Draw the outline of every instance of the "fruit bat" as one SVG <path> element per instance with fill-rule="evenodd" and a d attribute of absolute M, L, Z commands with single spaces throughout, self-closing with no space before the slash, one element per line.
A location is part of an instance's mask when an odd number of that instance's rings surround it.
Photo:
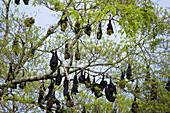
<path fill-rule="evenodd" d="M 88 21 L 88 25 L 86 25 L 85 30 L 85 35 L 86 33 L 89 37 L 91 34 L 91 25 L 89 25 L 89 18 Z"/>
<path fill-rule="evenodd" d="M 63 113 L 61 109 L 59 108 L 61 108 L 60 103 L 56 103 L 56 112 L 54 113 Z"/>
<path fill-rule="evenodd" d="M 20 0 L 15 0 L 15 2 L 18 6 L 20 4 Z"/>
<path fill-rule="evenodd" d="M 74 78 L 73 82 L 73 86 L 71 91 L 73 92 L 71 93 L 76 95 L 76 93 L 80 93 L 78 91 L 78 83 L 77 76 L 76 72 Z"/>
<path fill-rule="evenodd" d="M 22 90 L 23 89 L 26 87 L 26 82 L 21 82 L 19 86 Z M 25 75 L 24 70 L 23 68 L 23 73 L 22 77 L 26 76 Z"/>
<path fill-rule="evenodd" d="M 132 65 L 128 64 L 128 67 L 126 71 L 127 79 L 132 81 L 133 83 L 134 81 L 134 79 L 132 77 L 132 71 L 131 66 Z"/>
<path fill-rule="evenodd" d="M 35 47 L 34 49 L 33 45 L 31 45 L 30 56 L 32 57 L 33 56 L 35 52 Z"/>
<path fill-rule="evenodd" d="M 52 109 L 51 109 L 54 103 L 53 98 L 50 98 L 47 102 L 46 109 L 46 113 L 52 113 Z"/>
<path fill-rule="evenodd" d="M 102 36 L 102 31 L 101 26 L 101 22 L 99 22 L 99 25 L 97 33 L 97 39 L 99 39 L 100 40 Z"/>
<path fill-rule="evenodd" d="M 29 0 L 23 0 L 24 4 L 27 5 L 29 4 Z"/>
<path fill-rule="evenodd" d="M 149 69 L 149 65 L 147 65 L 147 66 L 146 70 L 147 68 L 146 76 L 145 80 L 147 81 L 148 80 L 151 78 L 150 75 Z"/>
<path fill-rule="evenodd" d="M 91 85 L 92 94 L 95 90 L 94 89 L 95 81 L 95 77 L 93 77 L 93 81 Z"/>
<path fill-rule="evenodd" d="M 89 73 L 88 71 L 88 75 L 86 79 L 85 80 L 85 84 L 87 88 L 90 88 L 91 84 Z"/>
<path fill-rule="evenodd" d="M 52 57 L 50 61 L 50 67 L 53 73 L 54 72 L 55 72 L 58 65 L 58 60 L 57 51 L 53 52 L 52 50 L 51 54 L 52 52 Z"/>
<path fill-rule="evenodd" d="M 60 85 L 62 80 L 62 77 L 60 73 L 60 67 L 58 67 L 58 71 L 57 76 L 55 80 L 55 85 Z"/>
<path fill-rule="evenodd" d="M 70 95 L 68 93 L 66 103 L 67 107 L 73 107 L 74 105 L 73 101 L 71 99 Z"/>
<path fill-rule="evenodd" d="M 102 92 L 103 90 L 107 85 L 107 81 L 104 81 L 104 74 L 102 80 L 99 85 L 99 86 L 101 90 Z"/>
<path fill-rule="evenodd" d="M 138 81 L 137 79 L 135 90 L 135 96 L 138 97 L 139 97 L 139 92 L 140 90 L 138 85 L 139 85 Z"/>
<path fill-rule="evenodd" d="M 42 83 L 40 87 L 38 100 L 38 104 L 40 108 L 44 109 L 44 106 L 42 105 L 42 101 L 44 98 L 44 96 L 46 88 L 44 86 L 44 81 L 42 81 Z"/>
<path fill-rule="evenodd" d="M 74 30 L 76 35 L 77 34 L 78 34 L 80 30 L 80 23 L 78 22 L 76 22 Z"/>
<path fill-rule="evenodd" d="M 51 98 L 55 98 L 54 83 L 52 78 L 51 81 L 49 88 L 48 86 L 48 90 L 49 89 L 48 93 L 45 98 L 45 100 L 50 100 Z"/>
<path fill-rule="evenodd" d="M 169 80 L 165 87 L 168 91 L 169 93 L 170 91 L 170 80 Z"/>
<path fill-rule="evenodd" d="M 121 78 L 120 83 L 120 87 L 122 90 L 125 86 L 124 75 L 125 77 L 125 69 L 123 72 L 121 69 Z"/>
<path fill-rule="evenodd" d="M 116 96 L 117 92 L 116 91 L 116 86 L 112 83 L 111 78 L 110 76 L 110 84 L 106 86 L 105 90 L 105 94 L 108 101 L 113 102 L 114 102 L 116 98 L 117 97 L 113 96 L 113 92 Z"/>
<path fill-rule="evenodd" d="M 19 50 L 19 43 L 16 37 L 13 42 L 12 49 L 15 55 L 18 56 Z"/>
<path fill-rule="evenodd" d="M 12 65 L 12 63 L 9 63 L 9 67 L 10 65 L 9 70 L 6 82 L 9 81 L 15 80 L 14 79 L 14 73 Z"/>
<path fill-rule="evenodd" d="M 69 49 L 68 45 L 69 47 L 67 40 L 65 43 L 65 60 L 70 58 Z"/>
<path fill-rule="evenodd" d="M 99 91 L 101 90 L 99 86 L 99 84 L 95 83 L 95 78 L 94 76 L 93 82 L 91 86 L 92 94 L 94 92 L 96 98 L 98 98 L 102 96 L 103 94 Z"/>
<path fill-rule="evenodd" d="M 26 26 L 27 27 L 31 27 L 35 22 L 36 21 L 32 18 L 34 17 L 29 17 L 31 18 L 26 18 L 24 22 Z"/>
<path fill-rule="evenodd" d="M 83 109 L 82 113 L 86 113 L 85 105 L 84 107 L 83 105 Z"/>
<path fill-rule="evenodd" d="M 69 95 L 68 90 L 68 80 L 65 76 L 64 85 L 64 92 L 63 90 L 64 97 L 68 95 Z"/>
<path fill-rule="evenodd" d="M 155 80 L 152 80 L 151 85 L 152 89 L 151 87 L 151 91 L 150 96 L 149 96 L 151 100 L 153 100 L 157 99 L 157 93 L 156 88 L 155 84 L 156 86 Z"/>
<path fill-rule="evenodd" d="M 110 35 L 113 33 L 113 28 L 111 22 L 111 16 L 110 14 L 109 24 L 108 22 L 107 29 L 107 34 Z"/>
<path fill-rule="evenodd" d="M 137 112 L 138 105 L 136 101 L 136 97 L 135 97 L 133 102 L 132 105 L 131 111 L 134 113 L 138 113 Z"/>
<path fill-rule="evenodd" d="M 85 74 L 84 76 L 83 71 L 82 69 L 80 75 L 79 79 L 79 83 L 83 83 L 84 85 L 85 81 Z"/>
<path fill-rule="evenodd" d="M 13 63 L 9 63 L 9 67 L 10 65 L 8 75 L 6 81 L 6 82 L 14 80 L 15 78 L 13 67 L 12 68 Z M 17 84 L 15 83 L 11 85 L 11 88 L 16 89 L 17 88 Z"/>
<path fill-rule="evenodd" d="M 76 60 L 80 60 L 80 55 L 79 46 L 79 42 L 77 41 L 76 51 L 75 54 L 75 58 Z"/>
<path fill-rule="evenodd" d="M 112 111 L 112 113 L 117 113 L 117 109 L 115 107 Z"/>
<path fill-rule="evenodd" d="M 65 28 L 66 30 L 68 20 L 66 14 L 65 16 L 65 12 L 63 12 L 63 15 L 60 21 L 61 27 L 61 31 L 65 32 Z"/>

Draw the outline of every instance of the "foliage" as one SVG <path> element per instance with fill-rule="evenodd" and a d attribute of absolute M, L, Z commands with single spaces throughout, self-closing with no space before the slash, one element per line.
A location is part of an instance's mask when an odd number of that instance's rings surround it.
<path fill-rule="evenodd" d="M 29 15 L 24 13 L 20 12 L 18 6 L 11 0 L 6 1 L 2 0 L 0 10 L 0 74 L 0 112 L 45 112 L 45 110 L 41 109 L 38 104 L 38 99 L 41 82 L 41 80 L 44 80 L 44 84 L 47 89 L 45 92 L 46 96 L 48 93 L 48 87 L 50 84 L 51 78 L 56 78 L 58 72 L 50 70 L 51 51 L 56 51 L 60 61 L 58 66 L 61 70 L 61 75 L 63 76 L 62 83 L 54 86 L 56 99 L 60 100 L 60 105 L 68 112 L 81 112 L 84 105 L 87 111 L 92 112 L 112 112 L 114 108 L 119 112 L 131 112 L 132 103 L 134 102 L 134 97 L 137 97 L 138 112 L 169 112 L 170 100 L 168 97 L 169 93 L 165 88 L 168 81 L 170 81 L 169 59 L 170 21 L 169 23 L 170 16 L 168 12 L 169 8 L 156 7 L 152 1 L 148 0 L 78 0 L 63 1 L 49 0 L 30 1 L 29 4 L 37 7 L 40 5 L 56 13 L 57 21 L 47 29 L 36 26 L 36 19 L 34 25 L 33 16 L 30 21 L 32 21 L 29 26 Z M 117 93 L 115 102 L 109 102 L 105 96 L 105 92 L 101 91 L 104 95 L 99 98 L 95 97 L 90 88 L 86 88 L 85 84 L 79 84 L 79 93 L 71 96 L 74 102 L 74 107 L 66 107 L 66 100 L 63 95 L 63 86 L 64 78 L 67 77 L 69 81 L 69 91 L 71 91 L 74 76 L 76 71 L 79 78 L 81 70 L 90 75 L 91 83 L 94 76 L 99 84 L 103 75 L 109 85 L 110 76 L 117 89 Z M 127 70 L 129 64 L 131 65 L 133 81 L 126 78 L 122 81 L 121 77 L 122 71 Z M 15 79 L 11 81 L 6 81 L 9 69 L 9 63 L 13 63 L 13 67 Z M 19 85 L 22 82 L 26 82 L 26 87 L 23 89 L 12 89 L 11 86 L 15 84 Z M 110 35 L 107 35 L 107 25 L 110 19 L 114 33 Z M 97 36 L 99 21 L 101 22 L 102 34 L 102 38 L 98 41 Z M 65 44 L 67 41 L 69 48 L 67 48 L 70 55 L 69 59 L 65 60 L 64 56 L 65 52 Z M 91 35 L 88 36 L 84 31 L 87 25 L 91 27 Z M 75 60 L 75 55 L 78 46 L 79 46 L 80 56 L 80 60 Z M 80 23 L 80 31 L 76 34 L 74 26 L 77 22 Z M 136 92 L 135 88 L 138 83 L 139 92 Z M 155 99 L 152 98 L 152 92 L 157 95 Z M 22 70 L 25 70 L 25 77 L 22 76 Z M 61 32 L 61 26 L 67 28 Z M 13 41 L 17 43 L 13 49 Z M 43 105 L 45 106 L 48 101 L 44 101 Z M 51 110 L 57 109 L 54 105 Z M 122 83 L 126 86 L 121 88 Z M 62 22 L 66 22 L 62 26 Z"/>

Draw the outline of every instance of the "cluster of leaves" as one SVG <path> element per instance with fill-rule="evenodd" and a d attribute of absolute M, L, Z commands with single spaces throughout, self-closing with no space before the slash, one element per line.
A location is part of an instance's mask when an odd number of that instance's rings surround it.
<path fill-rule="evenodd" d="M 108 101 L 104 94 L 101 98 L 96 99 L 92 92 L 83 85 L 79 85 L 79 93 L 74 96 L 74 107 L 66 107 L 67 104 L 63 95 L 63 80 L 60 85 L 54 85 L 55 98 L 59 100 L 63 108 L 70 112 L 74 112 L 83 111 L 83 106 L 90 112 L 104 112 L 102 111 L 113 112 L 115 107 L 118 112 L 129 112 L 131 111 L 136 112 L 134 108 L 136 107 L 138 112 L 169 112 L 169 100 L 168 96 L 170 75 L 169 72 L 168 55 L 169 49 L 169 36 L 170 28 L 168 8 L 165 10 L 156 6 L 149 0 L 142 1 L 134 0 L 83 0 L 85 1 L 77 0 L 64 1 L 48 0 L 34 1 L 33 3 L 29 3 L 29 5 L 41 5 L 47 8 L 51 11 L 55 11 L 59 19 L 45 31 L 40 27 L 34 25 L 33 19 L 20 12 L 14 5 L 14 1 L 10 0 L 7 1 L 3 0 L 0 3 L 3 7 L 0 7 L 0 38 L 0 49 L 0 80 L 2 84 L 0 84 L 0 99 L 2 112 L 22 112 L 33 111 L 38 112 L 42 111 L 38 102 L 39 91 L 42 91 L 40 85 L 41 84 L 40 80 L 44 80 L 44 87 L 50 86 L 52 82 L 48 79 L 56 78 L 58 74 L 54 71 L 59 67 L 52 68 L 52 73 L 49 66 L 51 51 L 57 51 L 60 63 L 59 66 L 61 70 L 61 75 L 68 78 L 68 89 L 71 89 L 75 72 L 79 73 L 78 69 L 81 69 L 93 76 L 97 79 L 96 84 L 98 84 L 98 80 L 103 79 L 99 76 L 104 75 L 106 81 L 111 77 L 117 89 L 117 94 L 114 103 Z M 127 67 L 131 72 L 131 77 L 123 78 L 122 74 Z M 111 21 L 113 26 L 114 34 L 108 33 L 107 26 Z M 26 87 L 14 89 L 10 87 L 26 82 Z M 8 72 L 9 67 L 9 63 L 13 63 L 13 70 Z M 77 54 L 80 58 L 74 60 L 74 53 Z M 48 96 L 48 89 L 42 93 Z M 100 40 L 97 39 L 102 32 L 102 36 Z M 20 70 L 25 70 L 25 77 L 23 77 L 23 72 Z M 12 80 L 11 75 L 15 75 Z M 110 19 L 108 15 L 112 15 Z M 45 104 L 49 104 L 47 101 Z M 129 69 L 129 64 L 131 65 Z"/>

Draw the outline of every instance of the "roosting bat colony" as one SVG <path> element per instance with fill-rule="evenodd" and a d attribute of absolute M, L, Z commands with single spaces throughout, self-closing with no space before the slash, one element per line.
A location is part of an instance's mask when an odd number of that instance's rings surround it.
<path fill-rule="evenodd" d="M 106 98 L 109 102 L 114 102 L 116 98 L 117 92 L 116 87 L 112 81 L 111 76 L 110 78 L 110 82 L 105 81 L 105 75 L 102 76 L 102 79 L 100 83 L 96 83 L 95 77 L 93 75 L 93 81 L 91 84 L 89 69 L 87 74 L 84 70 L 80 68 L 80 75 L 78 79 L 78 75 L 76 71 L 75 73 L 71 90 L 69 92 L 69 84 L 70 84 L 67 76 L 66 75 L 62 76 L 60 72 L 59 59 L 57 53 L 57 51 L 51 51 L 52 55 L 49 66 L 52 71 L 52 72 L 56 72 L 57 69 L 57 75 L 54 81 L 51 77 L 51 82 L 48 88 L 48 93 L 46 96 L 45 93 L 46 89 L 44 85 L 44 81 L 42 79 L 42 83 L 40 87 L 38 99 L 38 106 L 43 109 L 45 109 L 47 113 L 51 113 L 55 109 L 56 113 L 60 113 L 64 112 L 64 110 L 63 105 L 61 109 L 60 101 L 59 100 L 55 98 L 55 92 L 54 85 L 61 85 L 62 79 L 63 77 L 64 79 L 63 90 L 63 94 L 66 101 L 66 106 L 69 107 L 74 107 L 73 96 L 80 92 L 78 90 L 79 84 L 83 84 L 94 93 L 95 97 L 99 98 L 103 96 L 103 90 L 104 90 Z M 134 82 L 134 80 L 132 74 L 132 70 L 131 65 L 129 62 L 127 70 L 122 70 L 121 75 L 119 87 L 122 89 L 125 87 L 125 74 L 129 81 Z M 157 97 L 157 92 L 153 89 L 157 88 L 155 86 L 155 81 L 150 79 L 149 66 L 147 66 L 147 71 L 145 80 L 148 81 L 152 81 L 152 88 L 150 96 L 151 100 L 155 100 Z M 138 97 L 139 89 L 138 85 L 138 81 L 136 81 L 135 95 L 131 110 L 133 113 L 137 113 L 138 104 L 137 104 L 136 100 Z M 61 29 L 64 33 L 68 25 L 67 23 L 68 21 L 66 14 L 64 12 L 60 21 Z M 6 82 L 11 81 L 15 79 L 14 71 L 12 62 L 9 65 L 9 70 Z M 70 59 L 69 44 L 67 39 L 65 42 L 65 49 L 64 56 L 65 60 Z M 107 34 L 110 35 L 114 33 L 111 21 L 112 19 L 110 14 L 109 22 L 107 26 Z M 91 35 L 91 27 L 90 20 L 88 20 L 88 24 L 86 25 L 83 32 L 89 36 Z M 34 23 L 35 22 L 33 18 L 29 18 L 25 19 L 24 23 L 25 23 L 26 27 L 31 27 Z M 75 54 L 75 58 L 76 60 L 80 60 L 81 56 L 80 58 L 79 42 L 77 41 Z M 97 31 L 97 39 L 101 40 L 102 34 L 101 21 L 99 21 L 99 23 Z M 17 50 L 18 40 L 15 38 L 13 42 L 12 48 L 15 55 L 17 56 L 18 54 Z M 78 34 L 80 30 L 80 23 L 76 21 L 74 28 L 74 34 Z M 26 82 L 23 82 L 18 86 L 22 89 L 26 87 Z M 170 92 L 170 80 L 166 85 L 166 89 Z M 10 87 L 14 89 L 18 88 L 17 87 L 17 84 L 12 83 Z M 29 0 L 23 0 L 26 6 L 27 4 L 28 6 Z M 21 0 L 15 0 L 15 4 L 19 5 L 20 1 Z M 30 54 L 34 55 L 35 50 L 33 49 L 32 49 Z M 82 113 L 86 112 L 85 106 L 83 106 L 83 110 Z M 23 77 L 25 76 L 24 71 L 23 69 Z"/>

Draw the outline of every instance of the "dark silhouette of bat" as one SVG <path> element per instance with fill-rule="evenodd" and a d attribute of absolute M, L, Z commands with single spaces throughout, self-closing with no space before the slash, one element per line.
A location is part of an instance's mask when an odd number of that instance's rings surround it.
<path fill-rule="evenodd" d="M 86 109 L 84 105 L 83 107 L 83 109 L 82 113 L 86 113 Z"/>
<path fill-rule="evenodd" d="M 63 90 L 64 97 L 68 95 L 69 95 L 68 90 L 68 80 L 66 76 L 64 80 L 64 86 L 63 84 L 64 88 L 64 92 Z"/>
<path fill-rule="evenodd" d="M 83 71 L 82 69 L 80 75 L 79 79 L 79 83 L 83 83 L 84 85 L 85 81 L 85 74 L 84 76 Z"/>
<path fill-rule="evenodd" d="M 15 0 L 15 2 L 18 6 L 20 4 L 20 0 Z"/>
<path fill-rule="evenodd" d="M 91 34 L 91 25 L 89 24 L 89 20 L 88 18 L 88 23 L 85 28 L 85 35 L 86 33 L 89 37 Z"/>
<path fill-rule="evenodd" d="M 10 65 L 8 75 L 6 81 L 6 82 L 11 81 L 11 83 L 13 79 L 14 81 L 15 77 L 13 68 L 12 64 L 13 66 L 13 63 L 9 63 L 9 67 Z M 16 83 L 12 83 L 11 88 L 16 89 L 17 88 L 17 84 Z"/>
<path fill-rule="evenodd" d="M 170 81 L 169 79 L 165 87 L 168 91 L 169 93 L 170 89 Z"/>
<path fill-rule="evenodd" d="M 58 60 L 57 51 L 53 52 L 54 51 L 51 51 L 52 55 L 52 57 L 50 61 L 50 67 L 53 73 L 54 72 L 55 72 L 58 65 Z"/>
<path fill-rule="evenodd" d="M 101 26 L 101 22 L 99 20 L 99 25 L 97 33 L 97 39 L 99 39 L 99 41 L 102 37 L 102 31 Z"/>
<path fill-rule="evenodd" d="M 132 73 L 131 64 L 128 64 L 128 67 L 126 71 L 127 79 L 132 81 L 133 83 L 134 81 L 134 80 L 132 76 Z"/>
<path fill-rule="evenodd" d="M 106 86 L 105 90 L 105 94 L 108 101 L 113 102 L 114 102 L 116 98 L 117 97 L 113 96 L 113 92 L 116 96 L 117 92 L 116 91 L 116 86 L 112 83 L 111 78 L 110 76 L 110 84 Z"/>
<path fill-rule="evenodd" d="M 70 58 L 69 49 L 68 45 L 69 47 L 68 42 L 68 41 L 65 41 L 65 60 Z"/>
<path fill-rule="evenodd" d="M 85 80 L 85 84 L 87 88 L 90 88 L 91 84 L 89 73 L 88 71 L 88 75 L 86 79 Z"/>
<path fill-rule="evenodd" d="M 44 109 L 44 106 L 42 104 L 43 99 L 44 101 L 44 96 L 46 88 L 44 86 L 44 81 L 42 79 L 42 83 L 40 87 L 38 101 L 38 106 L 43 109 Z"/>
<path fill-rule="evenodd" d="M 125 70 L 123 71 L 122 69 L 121 71 L 121 76 L 120 83 L 120 87 L 122 90 L 125 86 L 125 82 L 124 79 L 125 75 Z"/>
<path fill-rule="evenodd" d="M 76 60 L 80 60 L 80 56 L 79 43 L 77 39 L 77 44 L 75 54 L 75 58 Z"/>
<path fill-rule="evenodd" d="M 32 18 L 34 17 L 29 17 L 31 18 L 26 18 L 24 22 L 26 26 L 27 27 L 31 27 L 35 22 L 36 21 Z"/>
<path fill-rule="evenodd" d="M 138 105 L 136 101 L 136 97 L 135 96 L 133 103 L 132 104 L 132 108 L 131 109 L 132 113 L 137 113 L 137 111 Z"/>
<path fill-rule="evenodd" d="M 78 22 L 77 21 L 74 28 L 75 34 L 78 34 L 80 30 L 80 23 Z"/>
<path fill-rule="evenodd" d="M 21 82 L 19 86 L 22 90 L 23 89 L 26 87 L 26 82 Z M 23 68 L 23 73 L 22 77 L 26 76 L 25 75 L 24 70 Z"/>
<path fill-rule="evenodd" d="M 103 90 L 107 85 L 107 81 L 104 81 L 104 74 L 102 80 L 103 81 L 101 81 L 99 86 L 101 90 L 102 92 Z"/>
<path fill-rule="evenodd" d="M 18 48 L 19 50 L 19 42 L 17 38 L 14 38 L 13 45 L 12 44 L 12 49 L 15 55 L 18 56 L 19 52 Z"/>
<path fill-rule="evenodd" d="M 92 93 L 94 93 L 96 98 L 98 98 L 102 96 L 103 94 L 99 91 L 101 90 L 99 86 L 99 84 L 95 83 L 95 78 L 94 76 L 93 83 L 92 82 L 91 87 Z"/>
<path fill-rule="evenodd" d="M 110 14 L 109 22 L 107 26 L 107 34 L 110 35 L 113 33 L 113 28 L 111 22 L 111 16 Z"/>
<path fill-rule="evenodd" d="M 29 4 L 29 0 L 23 0 L 24 4 L 27 5 Z"/>
<path fill-rule="evenodd" d="M 58 72 L 57 76 L 55 80 L 55 85 L 60 85 L 62 80 L 62 77 L 60 73 L 60 67 L 58 67 Z"/>
<path fill-rule="evenodd" d="M 67 25 L 68 20 L 66 15 L 64 11 L 62 17 L 60 21 L 61 27 L 61 31 L 65 32 Z"/>
<path fill-rule="evenodd" d="M 76 95 L 76 93 L 79 93 L 78 88 L 78 82 L 77 77 L 77 73 L 75 71 L 75 74 L 73 82 L 73 86 L 71 91 L 73 91 L 71 93 Z"/>

